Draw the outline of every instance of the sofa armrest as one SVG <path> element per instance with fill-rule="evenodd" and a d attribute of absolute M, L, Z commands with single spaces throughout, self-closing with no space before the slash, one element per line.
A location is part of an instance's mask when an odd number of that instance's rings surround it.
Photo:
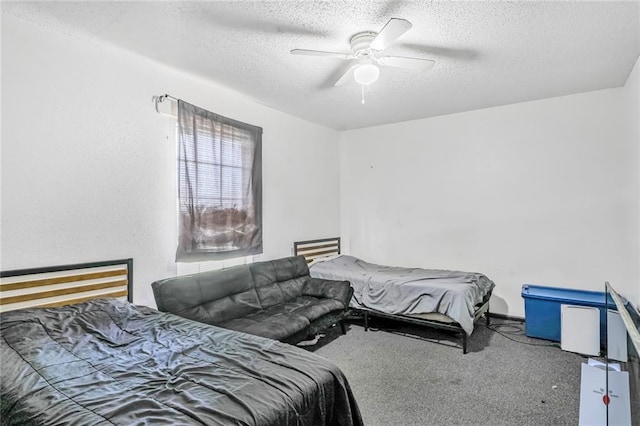
<path fill-rule="evenodd" d="M 321 298 L 328 298 L 337 300 L 343 303 L 347 310 L 353 291 L 349 281 L 339 281 L 316 278 L 308 278 L 304 284 L 302 291 L 303 295 L 311 296 Z"/>

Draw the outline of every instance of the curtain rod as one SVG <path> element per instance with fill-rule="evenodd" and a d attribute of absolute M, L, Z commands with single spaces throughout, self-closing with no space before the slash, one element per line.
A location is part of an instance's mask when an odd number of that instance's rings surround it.
<path fill-rule="evenodd" d="M 164 94 L 164 95 L 157 96 L 158 100 L 161 102 L 167 99 L 170 99 L 174 101 L 178 101 L 178 99 L 168 94 Z"/>
<path fill-rule="evenodd" d="M 169 114 L 159 111 L 158 106 L 158 104 L 163 102 L 169 99 L 173 101 L 178 102 L 178 99 L 168 94 L 163 94 L 165 95 L 153 96 L 153 100 L 155 103 L 155 108 L 157 113 L 161 115 L 169 116 L 175 118 L 175 116 L 171 114 Z"/>

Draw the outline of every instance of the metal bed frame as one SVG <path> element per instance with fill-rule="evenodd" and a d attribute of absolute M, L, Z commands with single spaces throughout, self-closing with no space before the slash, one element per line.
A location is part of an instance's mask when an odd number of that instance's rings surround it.
<path fill-rule="evenodd" d="M 350 308 L 350 310 L 363 316 L 365 331 L 368 331 L 369 325 L 369 317 L 378 317 L 432 328 L 460 333 L 462 336 L 461 346 L 464 354 L 468 353 L 468 336 L 458 322 L 451 322 L 451 323 L 396 314 L 390 314 L 367 308 Z M 294 242 L 294 255 L 303 255 L 309 264 L 315 259 L 327 256 L 340 254 L 340 237 L 335 237 L 331 238 L 327 238 Z M 489 302 L 492 294 L 490 291 L 485 297 L 483 301 L 477 305 L 474 314 L 474 324 L 484 315 L 486 320 L 486 324 L 490 325 L 489 306 Z"/>
<path fill-rule="evenodd" d="M 133 283 L 133 258 L 124 259 L 52 266 L 23 269 L 0 271 L 0 311 L 7 311 L 21 308 L 44 307 L 53 307 L 77 303 L 100 297 L 108 297 L 125 298 L 132 303 Z"/>
<path fill-rule="evenodd" d="M 462 341 L 461 345 L 463 350 L 463 354 L 468 353 L 468 337 L 466 333 L 457 322 L 448 323 L 439 321 L 417 318 L 404 315 L 390 314 L 364 308 L 357 309 L 351 308 L 362 313 L 364 318 L 364 323 L 365 331 L 368 331 L 368 321 L 370 316 L 385 318 L 417 325 L 423 326 L 460 333 L 462 337 Z M 489 293 L 481 304 L 477 306 L 474 315 L 474 323 L 478 321 L 485 314 L 486 326 L 490 325 L 489 308 L 489 301 L 491 294 Z"/>

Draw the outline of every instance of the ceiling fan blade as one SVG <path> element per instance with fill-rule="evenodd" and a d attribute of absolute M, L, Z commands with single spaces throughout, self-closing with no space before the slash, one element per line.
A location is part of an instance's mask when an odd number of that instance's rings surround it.
<path fill-rule="evenodd" d="M 407 57 L 391 56 L 384 56 L 377 59 L 377 60 L 380 65 L 413 70 L 420 71 L 425 71 L 431 69 L 435 64 L 435 60 L 416 58 Z"/>
<path fill-rule="evenodd" d="M 291 54 L 298 55 L 319 56 L 330 57 L 349 60 L 354 58 L 353 54 L 348 54 L 336 52 L 330 52 L 313 50 L 301 49 L 294 49 L 290 51 Z"/>
<path fill-rule="evenodd" d="M 341 76 L 334 84 L 334 86 L 342 86 L 349 83 L 353 81 L 353 77 L 354 71 L 358 64 L 354 64 L 345 71 Z"/>
<path fill-rule="evenodd" d="M 390 46 L 395 41 L 412 27 L 412 24 L 407 20 L 399 18 L 391 18 L 371 43 L 371 48 L 377 50 L 383 50 Z"/>

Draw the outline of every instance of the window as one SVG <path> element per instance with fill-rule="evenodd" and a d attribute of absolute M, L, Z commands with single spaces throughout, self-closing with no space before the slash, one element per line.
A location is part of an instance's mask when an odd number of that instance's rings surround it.
<path fill-rule="evenodd" d="M 176 261 L 189 261 L 219 260 L 262 253 L 262 225 L 261 150 L 262 128 L 227 118 L 202 109 L 180 100 L 178 104 L 178 141 L 179 145 L 178 162 L 179 236 Z"/>

